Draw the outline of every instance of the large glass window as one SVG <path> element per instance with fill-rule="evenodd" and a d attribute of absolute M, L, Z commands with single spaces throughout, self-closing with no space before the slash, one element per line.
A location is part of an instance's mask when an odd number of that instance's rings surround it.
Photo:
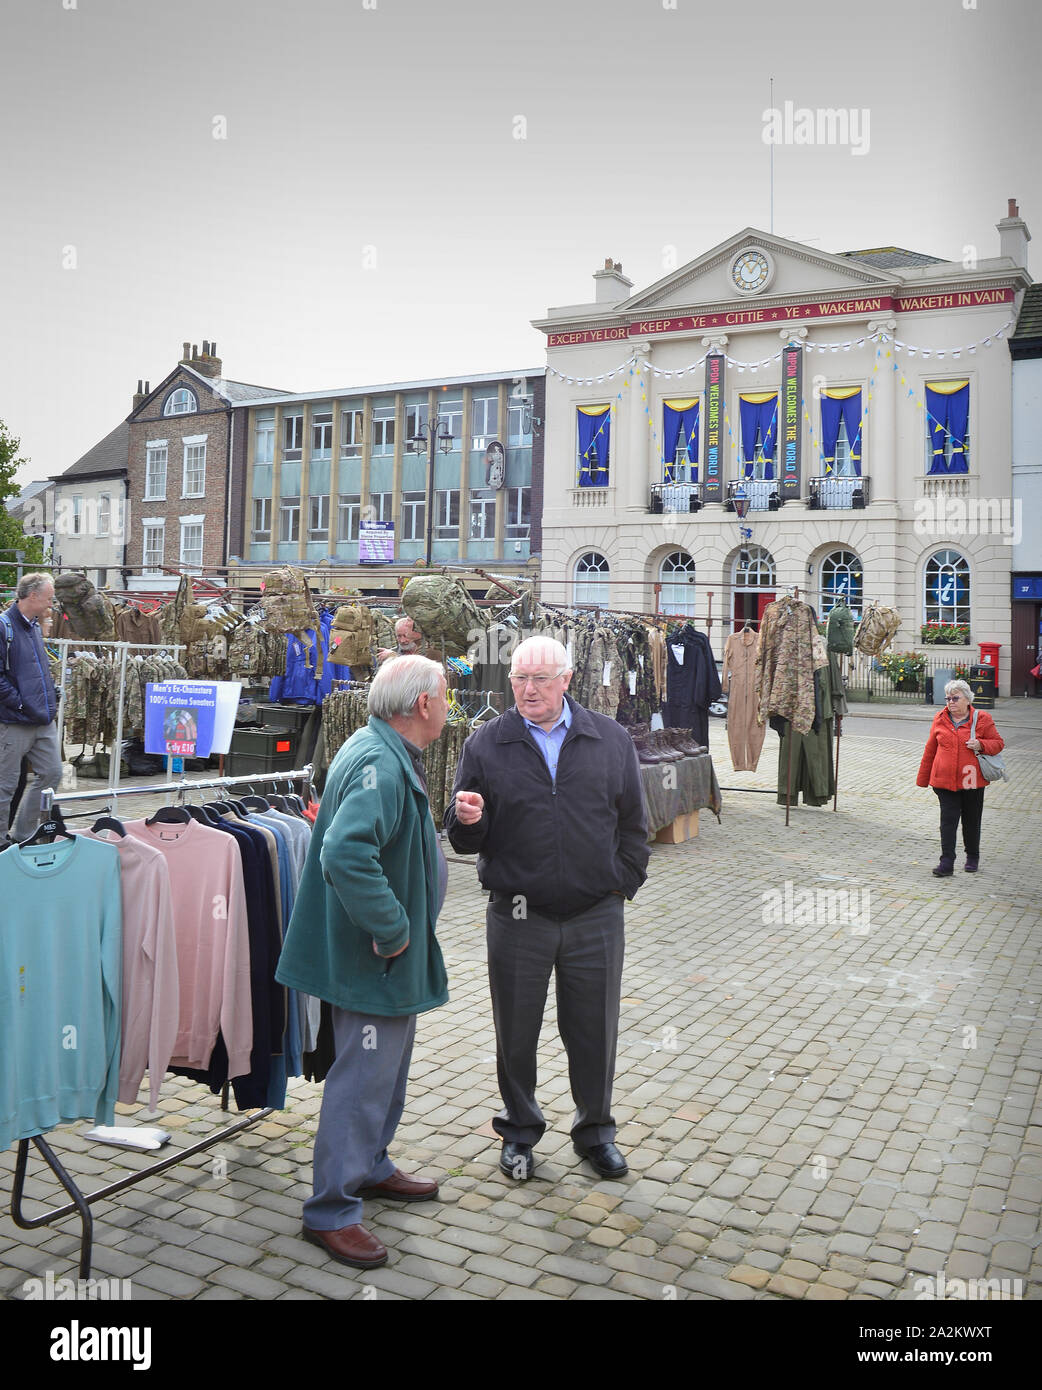
<path fill-rule="evenodd" d="M 459 450 L 463 432 L 463 413 L 462 398 L 447 398 L 435 396 L 435 403 L 436 409 L 440 419 L 438 434 L 442 435 L 447 431 L 453 438 L 453 447 L 451 453 Z"/>
<path fill-rule="evenodd" d="M 498 432 L 498 395 L 472 398 L 472 448 L 484 449 L 492 439 L 496 437 Z"/>
<path fill-rule="evenodd" d="M 523 447 L 531 444 L 531 405 L 513 397 L 508 401 L 507 414 L 507 442 L 510 447 Z"/>
<path fill-rule="evenodd" d="M 389 492 L 370 494 L 370 515 L 365 518 L 368 520 L 384 522 L 393 520 L 393 493 Z"/>
<path fill-rule="evenodd" d="M 425 492 L 405 492 L 402 496 L 401 521 L 401 533 L 400 538 L 404 541 L 415 541 L 425 539 Z"/>
<path fill-rule="evenodd" d="M 469 534 L 471 539 L 495 539 L 495 511 L 496 507 L 495 492 L 490 489 L 471 490 L 470 499 L 470 527 Z"/>
<path fill-rule="evenodd" d="M 762 547 L 754 545 L 747 545 L 741 549 L 735 557 L 732 567 L 732 583 L 738 587 L 746 587 L 764 590 L 770 590 L 776 588 L 776 567 L 772 555 Z"/>
<path fill-rule="evenodd" d="M 271 464 L 274 459 L 274 410 L 257 413 L 255 417 L 255 429 L 254 460 L 255 464 Z"/>
<path fill-rule="evenodd" d="M 272 503 L 270 498 L 254 498 L 253 503 L 252 538 L 255 541 L 265 541 L 271 539 L 271 511 Z"/>
<path fill-rule="evenodd" d="M 695 616 L 695 562 L 690 555 L 682 551 L 675 551 L 666 556 L 661 563 L 659 577 L 661 587 L 659 597 L 659 611 L 663 613 L 690 616 Z"/>
<path fill-rule="evenodd" d="M 328 540 L 329 530 L 330 498 L 324 495 L 314 495 L 309 498 L 309 522 L 308 539 L 314 541 Z"/>
<path fill-rule="evenodd" d="M 344 542 L 357 541 L 359 537 L 360 503 L 360 494 L 339 495 L 338 502 L 338 539 Z"/>
<path fill-rule="evenodd" d="M 197 410 L 197 400 L 193 392 L 187 388 L 182 387 L 174 391 L 167 400 L 164 409 L 164 415 L 171 416 L 193 413 Z"/>
<path fill-rule="evenodd" d="M 457 539 L 459 534 L 459 518 L 460 494 L 458 490 L 440 490 L 435 493 L 435 536 L 440 539 Z"/>
<path fill-rule="evenodd" d="M 280 517 L 279 540 L 284 543 L 298 541 L 300 537 L 300 496 L 281 497 L 279 513 Z"/>
<path fill-rule="evenodd" d="M 109 495 L 103 494 L 98 497 L 97 516 L 97 533 L 98 537 L 108 536 L 111 525 L 111 499 Z"/>
<path fill-rule="evenodd" d="M 206 443 L 185 443 L 184 448 L 182 497 L 202 497 L 205 493 Z"/>
<path fill-rule="evenodd" d="M 508 539 L 527 539 L 530 535 L 530 503 L 531 489 L 527 487 L 511 487 L 506 490 L 506 535 Z"/>
<path fill-rule="evenodd" d="M 312 441 L 311 456 L 312 460 L 330 459 L 332 454 L 333 419 L 331 410 L 325 410 L 312 414 Z"/>
<path fill-rule="evenodd" d="M 407 445 L 412 441 L 420 438 L 422 429 L 426 427 L 428 416 L 428 406 L 426 402 L 405 405 L 405 441 Z M 422 443 L 412 446 L 421 452 L 425 449 L 425 445 Z"/>
<path fill-rule="evenodd" d="M 194 569 L 200 569 L 202 565 L 203 545 L 203 522 L 181 523 L 180 563 L 184 567 Z"/>
<path fill-rule="evenodd" d="M 343 409 L 341 415 L 341 434 L 340 453 L 342 458 L 360 457 L 362 452 L 364 412 L 359 409 Z"/>
<path fill-rule="evenodd" d="M 283 416 L 283 458 L 287 461 L 298 461 L 302 458 L 303 442 L 304 419 L 303 412 L 287 414 Z"/>
<path fill-rule="evenodd" d="M 604 607 L 609 604 L 609 577 L 610 571 L 608 561 L 600 554 L 591 551 L 584 554 L 576 562 L 574 574 L 574 604 Z"/>
<path fill-rule="evenodd" d="M 948 625 L 968 624 L 970 620 L 970 569 L 966 559 L 958 550 L 947 549 L 936 552 L 928 558 L 925 568 L 924 622 Z"/>
<path fill-rule="evenodd" d="M 372 450 L 373 456 L 394 454 L 395 434 L 395 410 L 394 405 L 375 407 L 373 411 L 373 427 Z"/>
<path fill-rule="evenodd" d="M 144 575 L 157 575 L 162 572 L 165 544 L 165 523 L 161 521 L 143 523 L 143 559 L 142 564 Z"/>
<path fill-rule="evenodd" d="M 845 601 L 856 619 L 860 619 L 863 602 L 863 574 L 860 559 L 855 553 L 841 548 L 828 554 L 822 560 L 820 569 L 819 616 L 825 617 L 840 599 Z M 837 466 L 840 459 L 837 451 Z"/>
<path fill-rule="evenodd" d="M 166 444 L 155 444 L 146 447 L 146 462 L 145 501 L 165 500 L 166 490 L 166 480 L 168 453 Z"/>
<path fill-rule="evenodd" d="M 72 497 L 72 534 L 78 536 L 82 534 L 83 530 L 83 499 L 82 495 L 77 495 Z"/>

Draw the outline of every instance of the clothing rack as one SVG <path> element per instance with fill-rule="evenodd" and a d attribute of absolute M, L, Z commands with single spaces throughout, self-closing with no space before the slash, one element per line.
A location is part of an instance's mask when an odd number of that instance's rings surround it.
<path fill-rule="evenodd" d="M 53 1224 L 78 1211 L 81 1222 L 79 1278 L 85 1280 L 90 1278 L 93 1237 L 93 1221 L 90 1206 L 163 1171 L 233 1136 L 273 1114 L 275 1108 L 269 1106 L 162 1160 L 89 1194 L 84 1194 L 41 1134 L 19 1139 L 10 1207 L 12 1219 L 19 1228 L 29 1230 Z M 56 799 L 65 802 L 80 799 L 116 798 L 121 795 L 145 795 L 157 792 L 176 791 L 181 805 L 185 791 L 195 788 L 213 788 L 275 780 L 295 781 L 303 779 L 303 791 L 307 792 L 311 785 L 313 766 L 308 764 L 303 769 L 276 773 L 271 778 L 255 774 L 170 783 L 147 787 L 110 787 L 97 792 L 69 793 L 57 797 L 52 789 L 46 789 L 41 795 L 41 808 L 48 816 Z M 34 1144 L 71 1199 L 63 1206 L 51 1209 L 36 1217 L 24 1216 L 22 1205 L 30 1142 Z M 221 1110 L 228 1110 L 228 1086 L 226 1082 L 221 1099 Z"/>
<path fill-rule="evenodd" d="M 117 723 L 113 748 L 109 750 L 109 769 L 110 787 L 115 788 L 118 784 L 120 774 L 127 662 L 130 651 L 168 653 L 175 662 L 180 651 L 187 650 L 185 643 L 140 644 L 114 641 L 90 642 L 86 639 L 74 638 L 61 638 L 56 640 L 61 650 L 61 663 L 59 677 L 61 692 L 57 717 L 58 746 L 62 747 L 66 701 L 66 677 L 70 648 L 103 648 L 120 658 L 120 681 L 117 699 Z"/>

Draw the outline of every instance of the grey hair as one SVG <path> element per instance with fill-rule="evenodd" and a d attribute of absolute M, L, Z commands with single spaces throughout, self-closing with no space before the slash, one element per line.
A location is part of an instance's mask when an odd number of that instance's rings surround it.
<path fill-rule="evenodd" d="M 22 576 L 17 586 L 16 595 L 17 599 L 25 599 L 42 588 L 47 583 L 53 584 L 53 577 L 50 573 L 34 572 Z"/>
<path fill-rule="evenodd" d="M 960 694 L 965 696 L 972 705 L 974 698 L 974 693 L 972 689 L 966 681 L 960 679 L 956 679 L 946 683 L 944 690 L 945 696 L 952 694 Z"/>
<path fill-rule="evenodd" d="M 433 697 L 440 693 L 444 672 L 439 664 L 422 656 L 410 654 L 390 658 L 382 664 L 373 680 L 369 690 L 368 707 L 370 713 L 386 721 L 396 717 L 410 717 L 420 696 L 425 693 Z"/>
<path fill-rule="evenodd" d="M 567 650 L 558 640 L 542 635 L 535 635 L 521 641 L 514 650 L 511 662 L 511 671 L 515 673 L 527 657 L 533 664 L 544 664 L 556 667 L 555 675 L 560 676 L 573 669 Z"/>

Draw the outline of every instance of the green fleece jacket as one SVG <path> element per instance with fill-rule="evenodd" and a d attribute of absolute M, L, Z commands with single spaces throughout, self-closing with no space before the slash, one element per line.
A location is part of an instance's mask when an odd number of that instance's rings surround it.
<path fill-rule="evenodd" d="M 435 930 L 438 901 L 437 841 L 427 798 L 399 734 L 383 720 L 371 715 L 366 728 L 358 730 L 340 749 L 331 766 L 276 974 L 279 982 L 347 1010 L 385 1016 L 407 1016 L 436 1008 L 448 1000 L 447 977 Z M 387 959 L 405 945 L 405 953 Z"/>

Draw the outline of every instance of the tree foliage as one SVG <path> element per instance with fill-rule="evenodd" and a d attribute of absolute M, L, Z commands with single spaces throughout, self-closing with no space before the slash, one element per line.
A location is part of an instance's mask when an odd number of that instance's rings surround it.
<path fill-rule="evenodd" d="M 15 481 L 15 473 L 29 460 L 19 456 L 20 440 L 11 434 L 4 422 L 0 420 L 0 591 L 6 592 L 13 589 L 18 575 L 13 551 L 20 550 L 24 552 L 24 563 L 27 570 L 38 569 L 43 561 L 43 547 L 41 538 L 25 535 L 21 522 L 9 514 L 4 503 L 6 499 L 19 493 L 21 489 Z"/>

